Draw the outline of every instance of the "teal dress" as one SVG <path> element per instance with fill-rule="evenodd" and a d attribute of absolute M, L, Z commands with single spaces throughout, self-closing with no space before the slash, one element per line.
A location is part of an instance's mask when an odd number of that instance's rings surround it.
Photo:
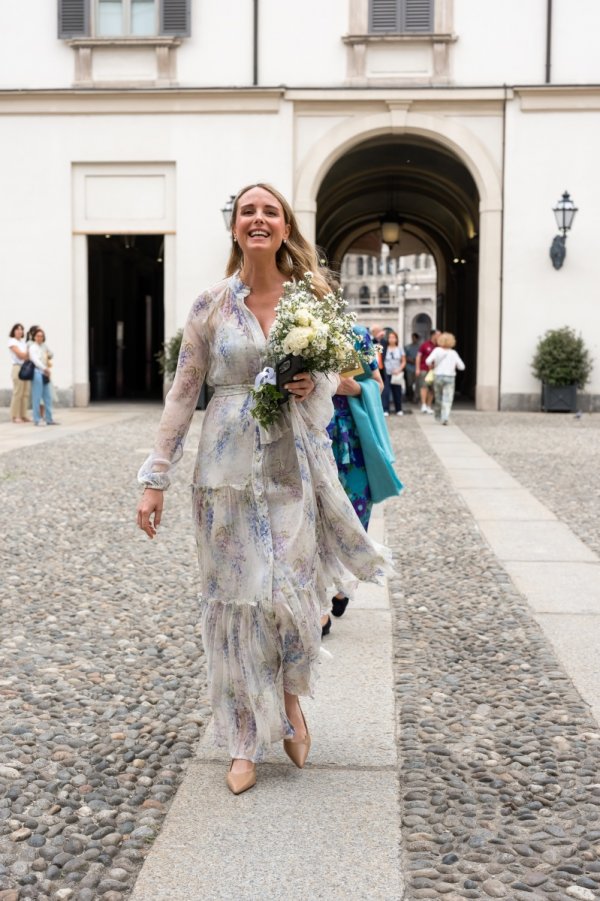
<path fill-rule="evenodd" d="M 350 399 L 346 396 L 336 394 L 333 398 L 334 415 L 327 429 L 332 442 L 332 449 L 337 466 L 340 481 L 351 503 L 365 530 L 368 528 L 373 502 L 362 447 L 351 409 Z M 371 337 L 366 331 L 359 330 L 355 347 L 363 360 L 374 355 Z M 378 368 L 376 358 L 363 365 L 373 372 Z M 371 376 L 365 374 L 364 378 Z"/>

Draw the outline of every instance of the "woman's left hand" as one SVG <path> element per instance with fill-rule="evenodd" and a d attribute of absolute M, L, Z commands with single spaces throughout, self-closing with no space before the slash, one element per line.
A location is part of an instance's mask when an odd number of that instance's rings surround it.
<path fill-rule="evenodd" d="M 293 377 L 293 381 L 283 386 L 294 395 L 296 401 L 303 401 L 311 394 L 315 387 L 314 381 L 309 373 L 300 373 Z"/>

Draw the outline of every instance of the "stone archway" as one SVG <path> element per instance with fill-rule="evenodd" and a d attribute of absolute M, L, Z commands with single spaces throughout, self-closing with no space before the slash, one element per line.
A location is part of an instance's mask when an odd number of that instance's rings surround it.
<path fill-rule="evenodd" d="M 351 117 L 331 129 L 311 147 L 297 173 L 295 193 L 295 209 L 305 234 L 316 239 L 317 196 L 327 174 L 338 160 L 361 144 L 373 139 L 392 138 L 419 138 L 444 148 L 462 163 L 472 178 L 479 196 L 479 265 L 478 280 L 476 405 L 479 410 L 498 410 L 499 398 L 501 273 L 501 221 L 502 211 L 500 174 L 489 153 L 479 139 L 468 129 L 445 117 L 411 112 L 404 107 L 364 117 Z"/>

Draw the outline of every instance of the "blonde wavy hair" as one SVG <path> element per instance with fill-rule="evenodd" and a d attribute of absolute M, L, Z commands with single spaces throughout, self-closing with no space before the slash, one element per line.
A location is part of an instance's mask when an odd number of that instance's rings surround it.
<path fill-rule="evenodd" d="M 455 347 L 456 343 L 456 339 L 453 333 L 447 332 L 443 332 L 438 336 L 437 341 L 438 346 L 447 349 L 451 349 Z"/>
<path fill-rule="evenodd" d="M 243 254 L 241 248 L 233 239 L 233 229 L 236 219 L 239 200 L 246 192 L 254 188 L 260 188 L 270 193 L 282 207 L 286 224 L 291 228 L 286 243 L 281 245 L 276 254 L 276 263 L 279 270 L 289 279 L 300 280 L 308 270 L 313 273 L 312 284 L 316 295 L 321 298 L 330 292 L 335 285 L 334 276 L 327 267 L 321 264 L 319 251 L 303 237 L 292 208 L 283 195 L 268 183 L 255 183 L 246 186 L 237 193 L 233 203 L 231 222 L 232 230 L 232 246 L 226 268 L 226 275 L 231 276 L 243 267 Z"/>

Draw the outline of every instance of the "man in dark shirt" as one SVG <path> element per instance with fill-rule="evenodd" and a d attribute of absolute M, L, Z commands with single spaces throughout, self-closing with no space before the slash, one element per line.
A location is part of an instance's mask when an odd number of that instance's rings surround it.
<path fill-rule="evenodd" d="M 421 401 L 421 413 L 433 414 L 433 387 L 426 384 L 424 379 L 429 369 L 425 361 L 436 346 L 437 341 L 437 337 L 441 332 L 437 329 L 433 329 L 430 334 L 430 338 L 422 343 L 419 348 L 416 358 L 415 369 L 415 373 Z"/>
<path fill-rule="evenodd" d="M 420 337 L 417 333 L 413 333 L 411 343 L 405 346 L 404 351 L 406 358 L 405 374 L 406 388 L 406 396 L 411 402 L 416 402 L 415 389 L 416 358 L 420 344 Z"/>

